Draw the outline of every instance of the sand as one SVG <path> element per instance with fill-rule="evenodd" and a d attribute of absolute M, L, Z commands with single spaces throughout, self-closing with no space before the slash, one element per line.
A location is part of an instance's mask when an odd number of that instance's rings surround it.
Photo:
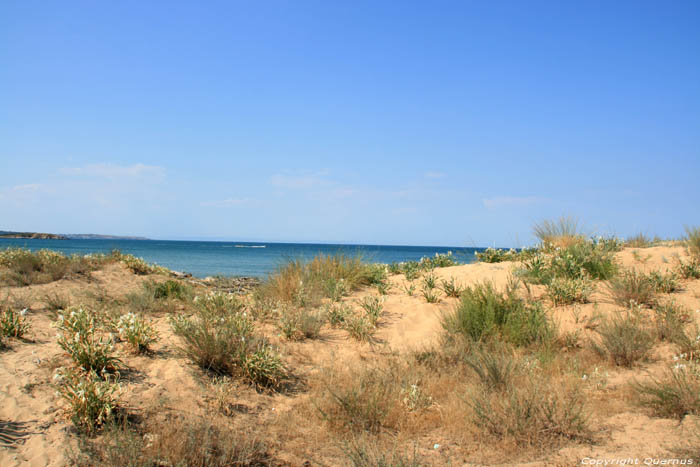
<path fill-rule="evenodd" d="M 0 352 L 0 421 L 20 423 L 21 440 L 11 449 L 0 447 L 0 466 L 66 466 L 66 451 L 76 448 L 76 436 L 51 383 L 54 368 L 68 362 L 56 342 L 52 316 L 42 298 L 48 293 L 59 293 L 70 296 L 73 303 L 79 303 L 89 293 L 104 291 L 115 298 L 139 289 L 143 280 L 162 280 L 161 276 L 137 277 L 117 263 L 94 273 L 92 280 L 64 280 L 42 285 L 0 288 L 0 296 L 13 295 L 31 303 L 29 315 L 32 327 L 28 341 L 12 340 L 10 349 Z M 630 381 L 659 374 L 670 365 L 674 352 L 660 344 L 655 348 L 653 360 L 633 369 L 607 368 L 606 387 L 595 394 L 596 414 L 595 423 L 602 433 L 594 445 L 568 445 L 540 459 L 522 465 L 577 465 L 585 458 L 612 459 L 632 457 L 640 460 L 678 457 L 671 449 L 688 439 L 689 433 L 697 427 L 698 417 L 687 416 L 683 421 L 656 418 L 627 403 L 606 404 L 606 394 L 624 390 Z M 392 287 L 385 299 L 386 314 L 377 333 L 378 343 L 373 346 L 354 342 L 342 331 L 324 327 L 321 339 L 293 343 L 281 341 L 273 329 L 267 330 L 273 339 L 278 339 L 296 372 L 302 378 L 319 372 L 330 361 L 354 367 L 389 352 L 404 352 L 435 344 L 441 332 L 440 315 L 454 306 L 458 299 L 444 298 L 437 304 L 426 303 L 418 291 L 410 297 L 402 290 L 407 281 L 399 275 L 390 277 Z M 211 391 L 198 369 L 177 352 L 178 341 L 170 329 L 167 314 L 154 317 L 161 337 L 150 356 L 134 356 L 123 351 L 121 355 L 131 369 L 122 381 L 126 405 L 131 412 L 146 415 L 155 410 L 206 415 L 211 409 Z M 237 399 L 240 424 L 256 420 L 284 423 L 285 411 L 295 410 L 304 394 L 260 393 L 241 385 Z M 553 307 L 549 312 L 563 333 L 578 330 L 585 335 L 592 333 L 584 324 L 593 313 L 609 313 L 619 309 L 608 297 L 601 283 L 591 304 Z M 505 285 L 516 264 L 512 263 L 485 264 L 479 263 L 434 270 L 439 279 L 453 278 L 462 286 L 489 279 L 499 286 Z M 626 249 L 616 255 L 622 266 L 647 271 L 672 269 L 674 258 L 686 255 L 681 247 L 662 246 L 642 249 Z M 460 452 L 459 443 L 438 434 L 420 441 L 425 458 L 436 465 L 446 464 L 451 453 L 457 453 L 451 465 L 461 465 L 468 453 Z M 297 426 L 298 433 L 277 446 L 276 457 L 290 465 L 301 465 L 304 443 L 313 444 L 316 431 L 310 427 Z M 683 289 L 671 297 L 694 312 L 700 309 L 700 281 L 683 281 Z M 350 302 L 377 291 L 362 289 L 346 299 Z M 314 462 L 334 464 L 320 452 Z M 536 286 L 531 289 L 534 297 L 541 297 L 544 289 Z M 440 450 L 431 449 L 439 438 Z"/>

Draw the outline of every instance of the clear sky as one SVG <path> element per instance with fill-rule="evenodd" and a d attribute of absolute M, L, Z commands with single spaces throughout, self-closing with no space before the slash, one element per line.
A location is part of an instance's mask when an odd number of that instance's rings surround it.
<path fill-rule="evenodd" d="M 345 242 L 465 246 L 519 246 L 530 242 L 533 221 L 574 214 L 596 233 L 680 236 L 685 224 L 700 225 L 700 1 L 403 1 L 190 1 L 84 1 L 54 2 L 18 0 L 0 2 L 0 229 L 77 233 L 131 234 L 162 238 Z"/>

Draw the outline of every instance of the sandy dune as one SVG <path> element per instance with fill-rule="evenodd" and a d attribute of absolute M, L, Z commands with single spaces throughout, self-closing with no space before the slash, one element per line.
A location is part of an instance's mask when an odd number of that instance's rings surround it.
<path fill-rule="evenodd" d="M 12 341 L 10 349 L 0 352 L 0 420 L 25 424 L 17 435 L 22 438 L 12 449 L 0 448 L 0 466 L 58 466 L 66 464 L 65 450 L 76 447 L 75 437 L 51 382 L 54 369 L 67 362 L 56 342 L 51 315 L 45 308 L 44 297 L 51 292 L 70 296 L 72 303 L 79 303 L 91 294 L 103 292 L 116 297 L 138 289 L 145 278 L 132 275 L 117 264 L 93 273 L 93 281 L 62 280 L 52 283 L 21 288 L 2 287 L 0 294 L 22 299 L 30 303 L 31 336 L 29 341 Z M 629 380 L 659 373 L 671 363 L 672 351 L 660 346 L 655 348 L 653 361 L 631 370 L 606 368 L 605 389 L 590 391 L 597 410 L 596 425 L 602 429 L 599 443 L 589 446 L 569 445 L 541 460 L 525 465 L 575 465 L 583 458 L 674 458 L 672 448 L 683 442 L 696 427 L 697 417 L 686 417 L 683 422 L 651 417 L 620 399 Z M 296 343 L 284 342 L 269 328 L 270 337 L 280 345 L 301 378 L 314 374 L 330 361 L 349 366 L 358 365 L 382 353 L 418 349 L 436 342 L 441 330 L 440 314 L 454 306 L 456 299 L 443 298 L 438 304 L 427 304 L 418 291 L 411 297 L 404 292 L 405 279 L 400 275 L 390 277 L 393 286 L 385 299 L 386 314 L 377 334 L 378 345 L 358 344 L 340 330 L 324 329 L 321 339 Z M 196 368 L 177 353 L 178 342 L 170 329 L 167 316 L 156 316 L 155 321 L 161 336 L 151 356 L 134 356 L 122 351 L 121 355 L 130 369 L 122 380 L 126 405 L 130 411 L 144 415 L 154 410 L 206 414 L 210 409 L 210 390 Z M 302 393 L 292 395 L 257 393 L 249 387 L 241 386 L 238 401 L 241 407 L 236 423 L 248 423 L 257 419 L 285 424 L 285 411 L 293 411 L 306 396 Z M 585 335 L 592 333 L 583 325 L 593 313 L 607 313 L 619 308 L 608 300 L 603 284 L 599 284 L 592 304 L 551 307 L 550 315 L 563 333 L 578 329 Z M 515 267 L 514 263 L 485 264 L 480 263 L 439 269 L 434 272 L 441 279 L 453 278 L 462 286 L 489 279 L 499 286 L 504 286 Z M 671 269 L 676 258 L 685 256 L 680 247 L 654 247 L 642 249 L 626 249 L 616 256 L 622 266 L 646 271 Z M 313 444 L 314 429 L 298 425 L 298 433 L 278 444 L 279 458 L 291 465 L 302 464 L 305 440 Z M 455 442 L 445 438 L 439 451 L 430 449 L 437 436 L 419 447 L 428 461 L 439 465 L 446 464 L 453 452 L 452 465 L 460 465 L 466 455 Z M 682 290 L 671 297 L 697 314 L 700 307 L 700 281 L 684 281 Z M 351 303 L 367 294 L 376 294 L 375 290 L 362 290 L 345 299 Z M 542 296 L 542 287 L 532 287 L 532 294 Z M 318 452 L 314 462 L 323 462 L 325 452 Z M 609 394 L 616 394 L 614 403 L 605 402 Z"/>

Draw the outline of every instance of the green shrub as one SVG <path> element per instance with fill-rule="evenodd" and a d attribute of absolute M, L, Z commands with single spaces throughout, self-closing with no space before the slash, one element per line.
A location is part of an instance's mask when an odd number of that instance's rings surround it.
<path fill-rule="evenodd" d="M 588 303 L 590 296 L 593 291 L 593 283 L 588 279 L 584 277 L 578 279 L 558 278 L 554 278 L 546 286 L 546 291 L 547 295 L 555 305 L 564 305 L 574 303 Z"/>
<path fill-rule="evenodd" d="M 383 305 L 382 301 L 378 297 L 372 296 L 365 296 L 359 303 L 361 308 L 364 310 L 366 316 L 372 324 L 375 327 L 383 312 Z"/>
<path fill-rule="evenodd" d="M 693 259 L 691 259 L 688 263 L 679 260 L 676 269 L 679 275 L 684 279 L 700 279 L 700 261 Z"/>
<path fill-rule="evenodd" d="M 337 304 L 327 304 L 325 307 L 325 312 L 327 321 L 334 327 L 342 326 L 345 321 L 352 313 L 352 309 L 346 304 L 339 303 Z"/>
<path fill-rule="evenodd" d="M 409 296 L 413 296 L 413 293 L 414 295 L 416 289 L 416 285 L 412 283 L 407 283 L 402 287 L 405 293 Z"/>
<path fill-rule="evenodd" d="M 175 299 L 182 300 L 188 297 L 190 294 L 191 288 L 180 282 L 175 280 L 167 280 L 163 282 L 153 284 L 153 297 L 156 299 Z"/>
<path fill-rule="evenodd" d="M 178 316 L 171 319 L 172 331 L 184 340 L 183 353 L 195 363 L 203 369 L 220 375 L 241 376 L 259 387 L 277 387 L 284 377 L 284 369 L 280 358 L 263 339 L 255 335 L 252 318 L 239 307 L 235 297 L 219 293 L 206 296 L 197 302 L 197 308 L 192 316 Z"/>
<path fill-rule="evenodd" d="M 671 342 L 677 341 L 680 337 L 680 335 L 685 333 L 684 329 L 685 325 L 689 320 L 689 313 L 682 307 L 673 302 L 659 303 L 654 307 L 655 315 L 655 321 L 657 336 L 660 340 L 665 340 Z"/>
<path fill-rule="evenodd" d="M 484 386 L 491 390 L 504 390 L 511 387 L 515 376 L 519 368 L 518 364 L 513 357 L 505 352 L 497 352 L 481 348 L 476 350 L 465 358 L 465 362 L 474 372 Z"/>
<path fill-rule="evenodd" d="M 656 286 L 653 280 L 648 276 L 634 270 L 629 270 L 623 272 L 610 280 L 608 286 L 609 292 L 614 302 L 619 305 L 624 307 L 628 307 L 634 304 L 653 306 L 656 301 Z"/>
<path fill-rule="evenodd" d="M 435 290 L 430 288 L 424 287 L 422 290 L 422 294 L 427 303 L 439 303 L 440 301 L 440 297 L 439 295 Z"/>
<path fill-rule="evenodd" d="M 382 264 L 375 263 L 373 264 L 367 264 L 364 266 L 364 270 L 362 274 L 362 279 L 361 283 L 368 285 L 378 285 L 386 282 L 388 275 L 388 269 L 386 265 Z"/>
<path fill-rule="evenodd" d="M 542 343 L 553 339 L 553 328 L 547 319 L 540 303 L 530 303 L 517 296 L 517 284 L 512 283 L 507 286 L 504 292 L 498 292 L 492 282 L 485 282 L 466 288 L 463 292 L 459 303 L 452 312 L 443 315 L 442 324 L 448 334 L 461 336 L 472 341 L 481 341 L 499 337 L 516 345 L 526 345 L 537 342 Z"/>
<path fill-rule="evenodd" d="M 489 247 L 482 252 L 475 252 L 475 255 L 478 260 L 485 263 L 496 263 L 510 261 L 517 261 L 521 259 L 517 251 L 512 248 L 508 250 L 502 249 L 497 249 Z"/>
<path fill-rule="evenodd" d="M 423 289 L 426 289 L 431 290 L 437 287 L 437 278 L 433 273 L 429 273 L 424 276 L 422 281 L 422 285 Z"/>
<path fill-rule="evenodd" d="M 348 292 L 345 283 L 344 279 L 328 278 L 323 284 L 325 295 L 333 301 L 338 303 Z"/>
<path fill-rule="evenodd" d="M 168 269 L 158 265 L 148 263 L 143 259 L 130 254 L 123 254 L 117 251 L 113 251 L 112 255 L 129 269 L 133 273 L 138 275 L 162 274 L 166 275 L 170 273 Z"/>
<path fill-rule="evenodd" d="M 600 343 L 593 343 L 593 349 L 601 355 L 609 358 L 618 366 L 630 367 L 637 362 L 646 358 L 653 345 L 653 337 L 651 333 L 643 324 L 642 319 L 638 312 L 634 309 L 623 313 L 616 314 L 604 320 L 596 330 L 600 337 Z"/>
<path fill-rule="evenodd" d="M 391 283 L 389 281 L 385 280 L 376 284 L 376 286 L 377 290 L 380 295 L 387 295 L 391 287 Z"/>
<path fill-rule="evenodd" d="M 30 328 L 30 323 L 26 317 L 27 309 L 17 311 L 6 305 L 0 304 L 0 336 L 4 337 L 21 338 L 26 335 Z"/>
<path fill-rule="evenodd" d="M 94 371 L 101 374 L 107 371 L 115 371 L 121 364 L 121 360 L 113 355 L 113 345 L 110 339 L 102 334 L 102 324 L 91 310 L 80 308 L 71 308 L 59 314 L 55 326 L 59 331 L 58 344 L 73 360 L 76 364 L 86 371 Z"/>
<path fill-rule="evenodd" d="M 454 257 L 452 251 L 447 251 L 449 252 L 445 254 L 441 254 L 437 253 L 431 257 L 425 257 L 421 258 L 420 262 L 420 268 L 424 270 L 430 270 L 436 268 L 440 268 L 453 266 L 458 264 Z"/>
<path fill-rule="evenodd" d="M 283 334 L 287 339 L 299 341 L 306 339 L 314 339 L 319 337 L 322 326 L 325 321 L 324 317 L 318 312 L 302 309 L 298 310 L 284 312 L 280 319 L 280 328 Z"/>
<path fill-rule="evenodd" d="M 592 240 L 577 242 L 564 247 L 540 249 L 525 260 L 519 274 L 532 283 L 549 284 L 554 278 L 577 279 L 587 278 L 604 280 L 613 277 L 617 271 L 617 265 L 614 260 L 614 248 L 604 239 Z"/>
<path fill-rule="evenodd" d="M 362 342 L 372 342 L 376 327 L 371 318 L 367 316 L 352 315 L 345 318 L 343 326 L 352 338 Z"/>
<path fill-rule="evenodd" d="M 54 383 L 57 388 L 58 395 L 68 403 L 68 409 L 73 425 L 89 434 L 93 434 L 96 429 L 112 419 L 115 411 L 118 407 L 118 400 L 121 389 L 117 377 L 103 374 L 101 378 L 93 369 L 86 372 L 74 369 L 65 369 L 59 368 L 54 376 Z"/>
<path fill-rule="evenodd" d="M 158 333 L 153 327 L 151 323 L 140 316 L 130 312 L 121 316 L 116 323 L 115 328 L 120 338 L 128 343 L 136 353 L 141 353 L 149 350 L 150 346 L 158 340 Z"/>
<path fill-rule="evenodd" d="M 458 298 L 463 290 L 463 287 L 457 284 L 454 277 L 451 277 L 449 281 L 445 280 L 442 281 L 442 289 L 446 296 L 449 297 Z"/>
<path fill-rule="evenodd" d="M 649 278 L 653 285 L 654 289 L 657 293 L 670 293 L 678 291 L 680 287 L 676 274 L 672 272 L 661 273 L 657 271 L 653 271 L 649 274 Z"/>

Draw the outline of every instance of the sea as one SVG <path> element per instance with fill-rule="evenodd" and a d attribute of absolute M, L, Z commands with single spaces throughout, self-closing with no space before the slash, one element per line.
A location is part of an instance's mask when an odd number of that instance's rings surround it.
<path fill-rule="evenodd" d="M 149 262 L 154 263 L 179 272 L 189 273 L 196 277 L 203 277 L 219 275 L 228 276 L 243 276 L 263 278 L 288 261 L 297 259 L 308 260 L 319 254 L 332 254 L 361 255 L 366 261 L 387 263 L 419 260 L 424 257 L 451 252 L 458 263 L 469 263 L 475 261 L 475 253 L 485 249 L 470 247 L 365 245 L 331 244 L 289 243 L 202 241 L 100 239 L 17 239 L 1 238 L 0 249 L 11 247 L 23 247 L 31 250 L 48 249 L 59 251 L 66 254 L 108 253 L 114 249 L 140 257 Z"/>

